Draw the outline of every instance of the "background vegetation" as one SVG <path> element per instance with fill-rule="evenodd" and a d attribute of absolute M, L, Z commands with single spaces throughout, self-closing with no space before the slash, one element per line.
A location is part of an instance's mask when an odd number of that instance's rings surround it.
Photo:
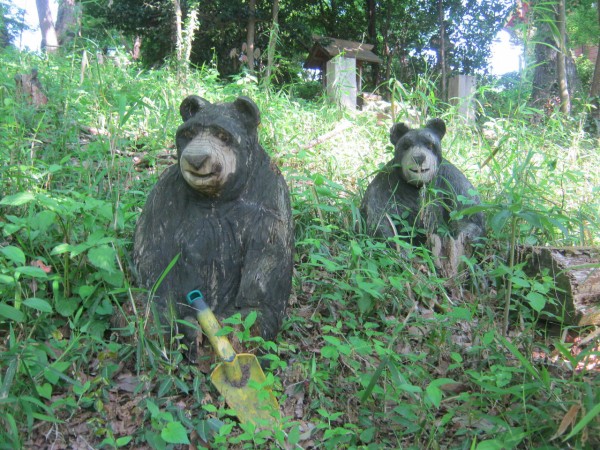
<path fill-rule="evenodd" d="M 477 93 L 477 121 L 465 122 L 438 94 L 437 75 L 422 73 L 409 84 L 390 79 L 384 86 L 396 105 L 395 115 L 340 110 L 320 95 L 308 101 L 295 94 L 310 89 L 310 84 L 297 81 L 267 88 L 245 71 L 223 78 L 214 60 L 192 70 L 174 63 L 151 69 L 121 53 L 120 62 L 95 57 L 99 41 L 75 38 L 68 52 L 51 54 L 20 53 L 9 47 L 0 56 L 0 288 L 0 448 L 182 448 L 190 442 L 198 447 L 235 448 L 597 448 L 600 444 L 600 400 L 597 332 L 561 324 L 561 316 L 546 312 L 544 305 L 555 302 L 552 276 L 532 280 L 510 256 L 517 244 L 600 245 L 600 156 L 597 136 L 588 133 L 585 96 L 570 116 L 529 104 L 532 72 L 482 82 Z M 153 332 L 154 315 L 132 279 L 130 256 L 133 229 L 147 195 L 172 154 L 180 100 L 192 93 L 219 102 L 247 94 L 257 102 L 262 112 L 261 143 L 283 171 L 291 191 L 296 233 L 296 259 L 293 293 L 284 327 L 275 343 L 261 341 L 245 332 L 251 323 L 237 316 L 225 322 L 238 330 L 231 333 L 246 347 L 266 350 L 262 359 L 285 416 L 282 429 L 274 432 L 240 424 L 222 402 L 202 369 L 183 360 L 178 335 L 163 343 Z M 482 195 L 489 239 L 458 279 L 445 279 L 437 273 L 428 250 L 397 242 L 406 257 L 355 229 L 360 198 L 377 168 L 391 157 L 387 131 L 394 121 L 423 122 L 432 116 L 445 118 L 449 131 L 443 142 L 446 156 L 464 171 Z M 14 76 L 36 66 L 49 102 L 37 108 L 16 92 Z M 336 129 L 330 140 L 315 140 Z"/>

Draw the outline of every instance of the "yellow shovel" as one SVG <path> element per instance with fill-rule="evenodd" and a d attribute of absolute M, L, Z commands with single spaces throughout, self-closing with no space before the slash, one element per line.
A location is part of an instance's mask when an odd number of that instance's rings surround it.
<path fill-rule="evenodd" d="M 223 336 L 217 336 L 220 326 L 216 318 L 204 300 L 202 293 L 196 289 L 187 294 L 187 302 L 197 310 L 197 320 L 222 362 L 214 370 L 211 375 L 212 382 L 225 399 L 230 408 L 234 410 L 242 423 L 249 422 L 262 426 L 269 425 L 275 427 L 280 425 L 280 410 L 276 399 L 270 388 L 265 386 L 266 378 L 255 355 L 249 354 L 236 354 L 227 337 Z"/>

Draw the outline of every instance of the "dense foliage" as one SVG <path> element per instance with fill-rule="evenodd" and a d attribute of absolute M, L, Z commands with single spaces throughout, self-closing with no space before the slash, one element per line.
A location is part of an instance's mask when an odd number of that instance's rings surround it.
<path fill-rule="evenodd" d="M 440 45 L 440 16 L 445 22 L 448 58 L 451 71 L 468 74 L 484 70 L 492 41 L 496 33 L 504 24 L 513 4 L 510 0 L 492 1 L 393 1 L 369 2 L 352 0 L 332 1 L 315 0 L 311 1 L 283 0 L 279 2 L 279 23 L 280 41 L 286 44 L 278 46 L 280 81 L 289 81 L 291 77 L 295 77 L 312 44 L 312 35 L 327 36 L 375 44 L 377 52 L 386 58 L 385 65 L 393 68 L 394 75 L 414 75 L 429 65 L 440 64 L 436 55 Z M 193 8 L 198 11 L 199 25 L 193 45 L 192 62 L 199 65 L 215 62 L 222 75 L 230 75 L 238 72 L 240 65 L 239 58 L 243 51 L 242 46 L 246 39 L 246 26 L 249 14 L 247 2 L 220 0 L 213 2 L 181 1 L 184 20 Z M 88 25 L 97 26 L 100 17 L 104 26 L 118 29 L 131 38 L 137 33 L 145 37 L 146 63 L 153 64 L 173 53 L 173 23 L 167 19 L 173 15 L 172 0 L 117 0 L 96 0 L 84 4 Z M 258 0 L 256 7 L 257 29 L 255 46 L 262 50 L 264 66 L 271 26 L 272 1 Z M 366 33 L 371 24 L 373 29 L 372 36 Z"/>
<path fill-rule="evenodd" d="M 467 123 L 434 95 L 434 82 L 422 76 L 412 89 L 395 82 L 390 85 L 398 109 L 394 118 L 367 112 L 344 112 L 322 99 L 310 103 L 281 91 L 262 91 L 250 76 L 224 83 L 212 67 L 182 73 L 93 60 L 83 66 L 79 51 L 49 58 L 6 51 L 0 57 L 0 296 L 0 448 L 146 447 L 164 449 L 188 444 L 218 448 L 532 448 L 597 448 L 600 444 L 600 399 L 597 338 L 585 340 L 588 329 L 567 326 L 543 307 L 554 302 L 552 274 L 533 279 L 523 271 L 523 263 L 509 258 L 517 244 L 600 245 L 599 174 L 598 142 L 582 132 L 582 122 L 531 109 L 515 84 L 500 91 L 489 85 L 479 89 L 479 123 Z M 163 341 L 156 335 L 152 309 L 146 304 L 146 293 L 135 288 L 130 267 L 131 240 L 136 220 L 151 186 L 170 159 L 180 100 L 192 92 L 216 101 L 249 94 L 262 111 L 261 143 L 280 167 L 291 189 L 296 235 L 294 288 L 283 330 L 275 343 L 265 343 L 247 333 L 253 321 L 235 316 L 225 322 L 245 348 L 263 347 L 263 363 L 286 416 L 280 430 L 262 430 L 250 424 L 240 425 L 220 399 L 205 372 L 183 360 L 179 336 Z M 436 115 L 446 119 L 449 131 L 444 140 L 445 155 L 466 173 L 481 194 L 488 223 L 488 242 L 455 281 L 439 277 L 428 250 L 397 241 L 402 253 L 355 230 L 359 200 L 374 171 L 389 158 L 388 130 L 393 120 L 423 121 Z M 14 75 L 35 65 L 49 103 L 36 109 L 15 91 Z M 506 336 L 501 322 L 505 306 L 511 322 Z"/>
<path fill-rule="evenodd" d="M 24 22 L 24 9 L 17 7 L 11 2 L 7 0 L 0 0 L 0 48 L 3 48 L 16 41 L 20 32 L 27 28 Z"/>

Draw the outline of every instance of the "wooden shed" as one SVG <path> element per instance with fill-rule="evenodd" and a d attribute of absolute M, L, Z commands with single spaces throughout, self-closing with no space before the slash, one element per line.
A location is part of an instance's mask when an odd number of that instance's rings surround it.
<path fill-rule="evenodd" d="M 372 52 L 373 45 L 364 43 L 327 37 L 313 36 L 314 43 L 304 64 L 305 68 L 322 70 L 323 82 L 328 94 L 334 96 L 341 104 L 350 108 L 356 108 L 356 97 L 362 90 L 362 78 L 364 64 L 381 64 L 382 60 Z"/>

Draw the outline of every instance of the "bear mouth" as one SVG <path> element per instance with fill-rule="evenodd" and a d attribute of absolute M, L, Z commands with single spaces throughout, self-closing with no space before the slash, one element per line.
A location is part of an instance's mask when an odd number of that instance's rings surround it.
<path fill-rule="evenodd" d="M 409 169 L 410 171 L 416 174 L 424 174 L 430 171 L 430 169 L 428 168 L 422 168 L 417 169 Z"/>
<path fill-rule="evenodd" d="M 219 177 L 222 171 L 222 167 L 221 164 L 216 164 L 211 167 L 211 171 L 206 172 L 194 170 L 189 167 L 186 171 L 190 178 L 191 178 L 198 182 L 203 182 L 209 180 L 213 178 Z"/>

